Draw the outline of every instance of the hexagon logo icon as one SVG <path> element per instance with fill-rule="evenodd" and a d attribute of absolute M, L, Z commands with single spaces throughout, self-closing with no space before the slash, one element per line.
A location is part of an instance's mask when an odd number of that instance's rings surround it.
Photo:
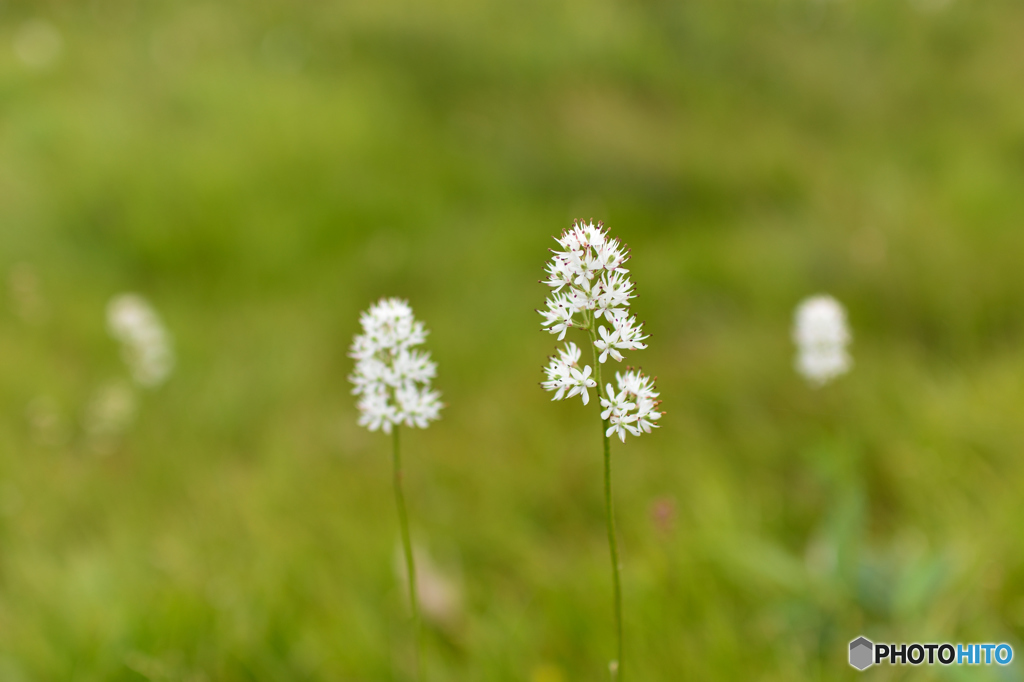
<path fill-rule="evenodd" d="M 873 665 L 873 650 L 874 646 L 872 642 L 863 637 L 860 637 L 850 643 L 849 648 L 849 661 L 850 665 L 858 670 L 862 671 Z"/>

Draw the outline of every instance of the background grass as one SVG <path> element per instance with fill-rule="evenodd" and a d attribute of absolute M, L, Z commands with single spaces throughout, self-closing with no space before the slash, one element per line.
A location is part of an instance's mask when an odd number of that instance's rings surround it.
<path fill-rule="evenodd" d="M 290 3 L 6 0 L 0 8 L 0 269 L 35 273 L 40 291 L 34 313 L 16 293 L 0 310 L 0 677 L 4 680 L 406 680 L 410 671 L 409 630 L 393 565 L 397 542 L 386 438 L 356 427 L 345 353 L 361 310 L 381 295 L 405 295 L 428 326 L 447 407 L 442 422 L 405 438 L 414 537 L 466 594 L 463 613 L 427 637 L 432 680 L 561 682 L 604 679 L 613 647 L 597 415 L 577 403 L 551 404 L 536 383 L 555 339 L 537 331 L 549 239 L 577 217 L 602 219 L 633 248 L 637 312 L 653 335 L 649 350 L 630 358 L 658 377 L 668 415 L 660 432 L 613 447 L 631 680 L 853 680 L 845 644 L 862 633 L 877 641 L 1007 641 L 1024 653 L 1023 351 L 1024 7 L 1009 0 L 969 0 L 409 1 Z M 127 289 L 150 297 L 175 337 L 179 368 L 164 389 L 143 395 L 137 423 L 106 455 L 90 449 L 80 424 L 90 391 L 125 372 L 103 322 L 107 299 Z M 855 335 L 855 372 L 822 391 L 809 390 L 793 373 L 789 325 L 797 301 L 823 290 L 847 303 Z M 63 39 L 60 57 L 45 69 L 26 66 L 10 47 L 31 20 L 49 21 Z M 873 680 L 1024 680 L 1019 661 L 1004 669 L 875 669 Z"/>

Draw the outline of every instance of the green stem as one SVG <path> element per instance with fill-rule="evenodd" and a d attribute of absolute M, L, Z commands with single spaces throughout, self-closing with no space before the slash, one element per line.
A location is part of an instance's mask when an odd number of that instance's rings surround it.
<path fill-rule="evenodd" d="M 610 422 L 606 419 L 602 419 L 602 432 L 604 456 L 604 485 L 607 532 L 611 558 L 614 595 L 614 607 L 617 642 L 617 659 L 611 662 L 610 669 L 612 681 L 623 682 L 624 647 L 620 566 L 614 516 L 611 475 L 610 438 L 607 434 Z M 605 395 L 605 388 L 602 380 L 598 349 L 596 345 L 597 337 L 595 321 L 591 315 L 588 320 L 588 329 L 591 339 L 597 386 L 599 398 Z"/>
<path fill-rule="evenodd" d="M 408 588 L 413 620 L 415 643 L 415 651 L 417 674 L 417 680 L 424 680 L 421 646 L 421 626 L 415 566 L 409 529 L 408 519 L 402 484 L 403 476 L 400 451 L 399 427 L 395 425 L 393 431 L 393 464 L 394 488 L 399 520 L 401 537 L 404 551 Z"/>

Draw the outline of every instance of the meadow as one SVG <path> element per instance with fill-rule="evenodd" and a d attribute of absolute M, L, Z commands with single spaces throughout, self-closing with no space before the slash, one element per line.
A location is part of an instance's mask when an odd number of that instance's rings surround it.
<path fill-rule="evenodd" d="M 426 325 L 446 409 L 431 428 L 402 434 L 413 535 L 448 587 L 446 606 L 430 621 L 424 649 L 431 681 L 570 682 L 605 680 L 614 647 L 596 409 L 552 401 L 538 385 L 556 339 L 540 331 L 543 268 L 557 235 L 576 218 L 601 220 L 632 249 L 631 272 L 640 296 L 631 305 L 652 336 L 639 361 L 657 379 L 667 413 L 654 435 L 612 443 L 630 681 L 970 680 L 1024 680 L 1020 661 L 1004 668 L 880 668 L 859 674 L 846 663 L 849 640 L 1008 642 L 1024 655 L 1024 125 L 1024 6 L 1010 0 L 520 0 L 388 0 L 309 3 L 165 0 L 5 0 L 0 6 L 0 434 L 0 681 L 376 681 L 413 679 L 407 606 L 395 568 L 398 546 L 387 437 L 357 427 L 347 351 L 362 310 L 382 296 L 405 296 Z M 139 392 L 136 418 L 122 434 L 99 444 L 83 430 L 84 410 L 96 388 L 127 373 L 104 321 L 108 300 L 128 290 L 151 300 L 174 340 L 176 370 L 163 387 Z M 846 304 L 854 337 L 852 373 L 818 390 L 793 371 L 792 314 L 800 299 L 824 291 Z"/>

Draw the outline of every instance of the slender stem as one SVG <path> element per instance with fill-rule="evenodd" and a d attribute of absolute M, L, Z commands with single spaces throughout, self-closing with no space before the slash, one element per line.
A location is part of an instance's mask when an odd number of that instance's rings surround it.
<path fill-rule="evenodd" d="M 415 643 L 415 652 L 417 672 L 417 680 L 424 680 L 421 646 L 421 626 L 416 574 L 405 501 L 402 484 L 403 474 L 401 463 L 399 429 L 398 424 L 393 427 L 393 467 L 395 495 L 405 559 L 409 596 L 412 612 Z"/>
<path fill-rule="evenodd" d="M 613 576 L 618 659 L 612 664 L 612 679 L 621 682 L 623 678 L 623 639 L 622 602 L 619 557 L 616 536 L 611 483 L 611 466 L 609 437 L 604 435 L 604 455 L 605 491 L 607 518 L 607 527 Z M 608 421 L 603 419 L 603 432 L 607 431 Z"/>
<path fill-rule="evenodd" d="M 607 530 L 611 561 L 614 593 L 614 607 L 617 642 L 617 659 L 611 662 L 610 669 L 612 681 L 619 682 L 623 680 L 624 647 L 620 566 L 614 516 L 611 475 L 610 438 L 607 434 L 610 422 L 606 419 L 602 419 L 602 431 L 604 458 L 604 486 Z M 602 382 L 599 354 L 596 344 L 597 336 L 595 321 L 591 314 L 588 320 L 589 332 L 591 339 L 595 369 L 595 378 L 597 385 L 599 398 L 605 395 L 605 388 Z"/>

